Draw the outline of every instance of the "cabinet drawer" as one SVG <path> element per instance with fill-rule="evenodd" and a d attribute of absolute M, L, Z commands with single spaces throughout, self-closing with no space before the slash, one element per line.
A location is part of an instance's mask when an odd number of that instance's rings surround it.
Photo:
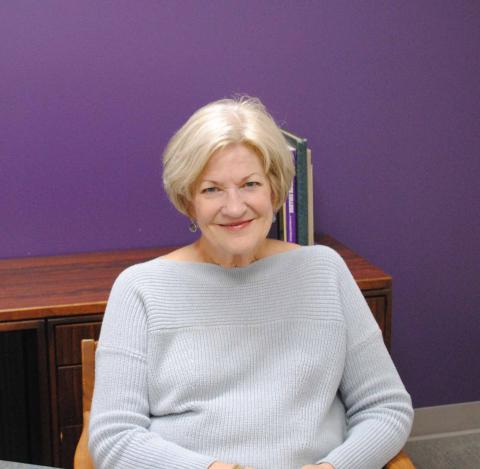
<path fill-rule="evenodd" d="M 82 412 L 82 370 L 81 365 L 76 365 L 72 366 L 66 366 L 58 368 L 57 375 L 57 394 L 58 410 L 59 426 L 81 425 L 83 417 Z"/>
<path fill-rule="evenodd" d="M 100 320 L 94 322 L 90 322 L 74 324 L 69 324 L 57 325 L 55 328 L 55 339 L 56 363 L 58 366 L 65 365 L 76 365 L 81 364 L 81 339 L 93 339 L 98 340 L 100 332 L 101 324 Z"/>
<path fill-rule="evenodd" d="M 386 298 L 383 296 L 377 296 L 373 297 L 366 297 L 366 300 L 376 320 L 379 325 L 382 332 L 385 336 L 386 328 Z"/>

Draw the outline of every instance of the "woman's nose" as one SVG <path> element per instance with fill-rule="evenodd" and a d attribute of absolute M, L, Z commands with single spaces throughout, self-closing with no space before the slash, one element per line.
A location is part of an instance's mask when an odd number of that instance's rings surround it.
<path fill-rule="evenodd" d="M 246 209 L 246 205 L 243 197 L 241 191 L 237 188 L 230 188 L 226 190 L 226 194 L 225 203 L 222 210 L 223 214 L 233 218 L 237 218 L 242 216 Z"/>

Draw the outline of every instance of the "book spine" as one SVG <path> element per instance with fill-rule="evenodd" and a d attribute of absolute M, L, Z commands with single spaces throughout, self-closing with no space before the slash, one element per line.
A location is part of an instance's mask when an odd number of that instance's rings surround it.
<path fill-rule="evenodd" d="M 272 224 L 268 234 L 267 237 L 271 239 L 280 239 L 279 234 L 279 229 L 278 214 L 275 215 L 275 220 Z"/>
<path fill-rule="evenodd" d="M 279 240 L 286 241 L 287 239 L 287 215 L 286 211 L 287 203 L 285 202 L 281 208 L 279 212 L 278 220 L 279 234 Z"/>
<path fill-rule="evenodd" d="M 297 243 L 301 245 L 308 245 L 308 178 L 307 155 L 307 145 L 306 140 L 297 142 L 296 148 L 296 211 L 297 215 L 296 219 L 297 223 Z"/>
<path fill-rule="evenodd" d="M 275 224 L 276 226 L 276 233 L 275 238 L 282 241 L 286 241 L 286 225 L 285 221 L 286 217 L 286 201 L 279 210 L 276 215 L 276 220 Z"/>
<path fill-rule="evenodd" d="M 288 193 L 286 201 L 287 225 L 286 241 L 293 243 L 297 243 L 297 237 L 296 218 L 297 214 L 296 209 L 296 176 L 292 179 L 292 184 Z M 292 158 L 295 164 L 296 160 L 296 151 L 294 148 L 290 148 L 292 154 Z"/>
<path fill-rule="evenodd" d="M 308 183 L 308 244 L 313 246 L 314 242 L 314 210 L 313 187 L 313 175 L 312 154 L 311 150 L 307 148 Z"/>
<path fill-rule="evenodd" d="M 286 131 L 282 132 L 288 144 L 294 146 L 296 150 L 296 161 L 295 165 L 296 175 L 296 221 L 297 243 L 301 245 L 308 245 L 308 178 L 307 155 L 307 140 L 296 136 Z"/>

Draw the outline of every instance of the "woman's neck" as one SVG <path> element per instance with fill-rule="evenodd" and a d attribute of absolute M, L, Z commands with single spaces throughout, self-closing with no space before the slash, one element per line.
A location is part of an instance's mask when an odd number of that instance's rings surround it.
<path fill-rule="evenodd" d="M 266 241 L 254 251 L 239 255 L 231 255 L 227 253 L 223 253 L 209 244 L 204 238 L 201 238 L 193 244 L 193 246 L 197 259 L 201 262 L 205 262 L 215 264 L 227 268 L 244 267 L 264 257 L 262 254 Z"/>

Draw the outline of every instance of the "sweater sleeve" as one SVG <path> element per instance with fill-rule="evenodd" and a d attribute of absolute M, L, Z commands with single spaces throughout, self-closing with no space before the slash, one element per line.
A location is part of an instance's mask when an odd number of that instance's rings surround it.
<path fill-rule="evenodd" d="M 347 347 L 345 364 L 340 386 L 340 394 L 346 408 L 347 432 L 345 442 L 316 463 L 325 462 L 329 463 L 337 469 L 345 469 L 354 467 L 358 469 L 380 469 L 402 449 L 409 435 L 413 419 L 413 411 L 410 397 L 403 384 L 384 344 L 380 330 L 360 290 L 343 260 L 338 255 L 338 279 L 339 291 L 347 328 Z"/>
<path fill-rule="evenodd" d="M 89 430 L 89 450 L 97 468 L 120 468 L 193 469 L 206 469 L 215 459 L 179 446 L 150 431 L 150 422 L 146 352 L 147 348 L 147 325 L 144 301 L 139 289 L 134 267 L 122 273 L 116 281 L 112 289 L 102 325 L 101 334 L 96 354 L 96 375 Z"/>

